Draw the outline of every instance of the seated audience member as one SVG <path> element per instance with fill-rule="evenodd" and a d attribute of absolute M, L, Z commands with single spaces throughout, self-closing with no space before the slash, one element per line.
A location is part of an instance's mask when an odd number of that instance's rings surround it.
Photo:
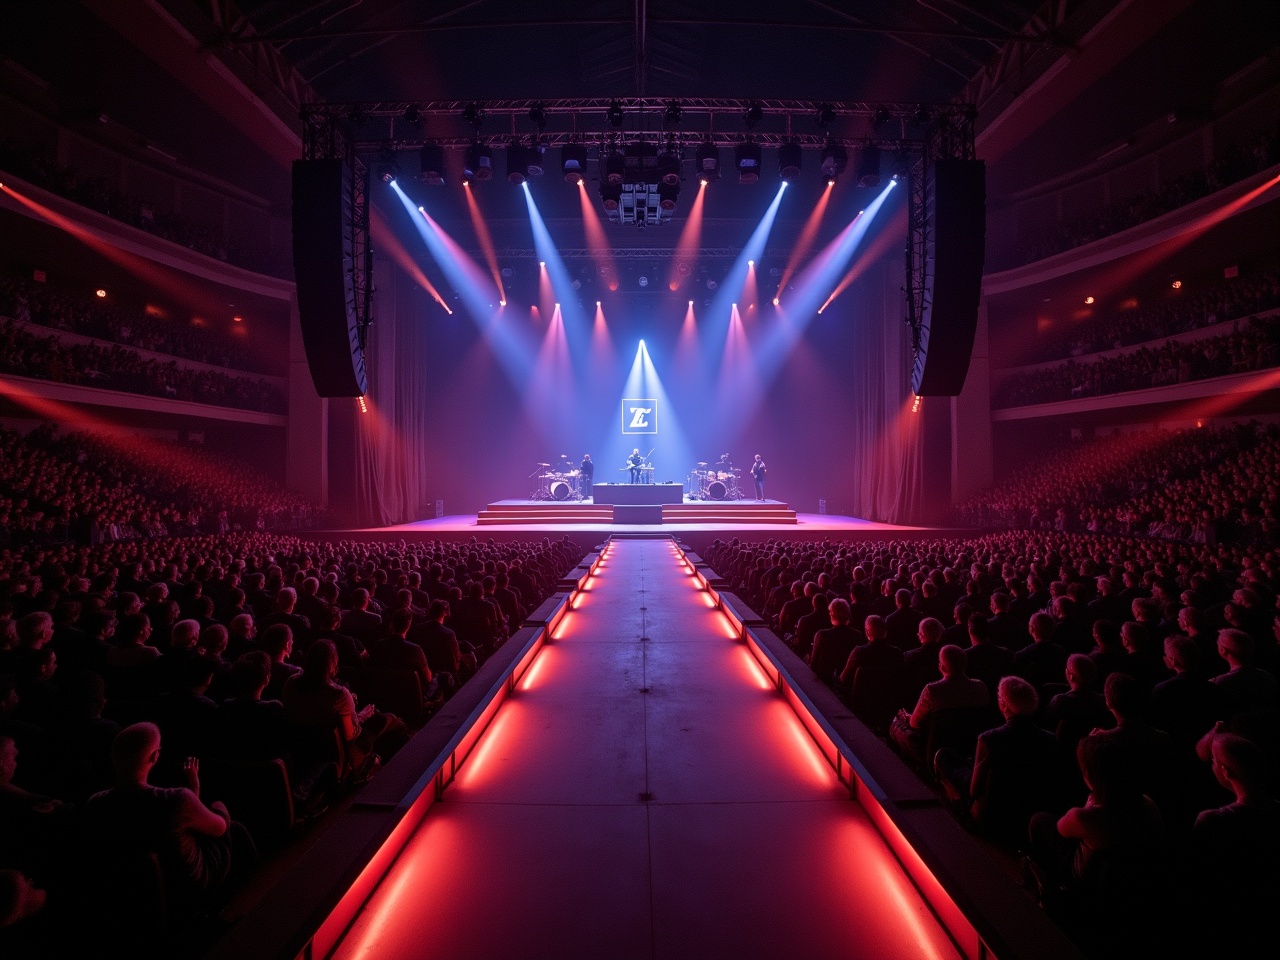
<path fill-rule="evenodd" d="M 1229 628 L 1221 631 L 1218 636 L 1218 654 L 1228 663 L 1229 671 L 1211 679 L 1221 695 L 1223 715 L 1231 724 L 1233 731 L 1243 734 L 1254 733 L 1268 738 L 1276 717 L 1277 689 L 1275 678 L 1264 670 L 1253 665 L 1254 642 L 1250 635 L 1241 630 Z"/>
<path fill-rule="evenodd" d="M 1040 612 L 1032 616 L 1029 623 L 1033 643 L 1015 654 L 1012 673 L 1025 679 L 1040 691 L 1048 684 L 1060 682 L 1066 662 L 1067 652 L 1052 640 L 1054 625 L 1053 617 L 1049 613 Z"/>
<path fill-rule="evenodd" d="M 264 630 L 261 639 L 261 649 L 271 658 L 271 676 L 263 695 L 264 699 L 282 701 L 284 687 L 289 680 L 301 673 L 302 668 L 288 661 L 293 649 L 292 634 L 287 624 L 279 623 Z"/>
<path fill-rule="evenodd" d="M 1031 641 L 1026 628 L 1026 620 L 1021 620 L 1012 613 L 1012 599 L 1008 593 L 998 591 L 992 594 L 989 605 L 992 615 L 988 622 L 990 640 L 994 644 L 1014 652 L 1019 651 Z"/>
<path fill-rule="evenodd" d="M 889 632 L 889 641 L 905 653 L 916 645 L 919 622 L 923 617 L 921 613 L 911 607 L 912 592 L 904 588 L 898 590 L 893 594 L 894 610 L 885 617 Z"/>
<path fill-rule="evenodd" d="M 796 625 L 796 631 L 791 644 L 797 655 L 807 662 L 812 658 L 814 638 L 819 631 L 827 627 L 831 622 L 828 606 L 829 602 L 825 593 L 818 589 L 815 582 L 811 582 L 805 586 L 809 602 L 809 611 L 800 617 Z"/>
<path fill-rule="evenodd" d="M 448 696 L 468 677 L 474 673 L 476 667 L 474 651 L 464 651 L 455 633 L 443 625 L 449 611 L 448 603 L 441 599 L 433 599 L 428 606 L 425 619 L 411 628 L 408 639 L 422 647 L 431 671 L 440 680 L 444 694 Z"/>
<path fill-rule="evenodd" d="M 790 586 L 790 599 L 781 605 L 777 619 L 778 635 L 787 640 L 794 632 L 796 624 L 801 617 L 812 609 L 811 600 L 804 595 L 805 583 L 798 579 L 792 582 Z"/>
<path fill-rule="evenodd" d="M 1199 671 L 1200 648 L 1194 639 L 1180 634 L 1171 634 L 1164 639 L 1165 663 L 1174 675 L 1157 684 L 1152 691 L 1149 714 L 1151 722 L 1157 728 L 1165 731 L 1173 738 L 1175 749 L 1183 757 L 1190 757 L 1198 740 L 1222 715 L 1220 690 Z"/>
<path fill-rule="evenodd" d="M 983 707 L 990 703 L 990 696 L 986 687 L 981 681 L 968 677 L 965 672 L 966 664 L 965 651 L 958 647 L 948 646 L 939 650 L 939 670 L 942 678 L 929 684 L 922 691 L 913 710 L 909 715 L 903 709 L 890 727 L 891 738 L 905 754 L 921 761 L 925 742 L 925 728 L 931 717 L 940 711 L 962 708 Z"/>
<path fill-rule="evenodd" d="M 351 593 L 351 608 L 344 613 L 341 622 L 341 632 L 356 639 L 367 647 L 383 635 L 382 617 L 369 609 L 371 599 L 368 590 L 360 587 Z"/>
<path fill-rule="evenodd" d="M 990 634 L 992 622 L 976 612 L 969 616 L 966 625 L 969 645 L 966 650 L 968 675 L 983 682 L 989 691 L 993 695 L 1000 680 L 1012 672 L 1015 654 L 1007 647 L 994 644 Z"/>
<path fill-rule="evenodd" d="M 1151 798 L 1142 793 L 1140 778 L 1128 752 L 1116 743 L 1097 736 L 1088 736 L 1079 742 L 1077 754 L 1081 775 L 1089 791 L 1088 803 L 1070 809 L 1060 817 L 1041 811 L 1032 817 L 1030 825 L 1032 856 L 1050 882 L 1081 894 L 1086 901 L 1095 893 L 1096 873 L 1091 870 L 1099 856 L 1127 855 L 1136 860 L 1164 847 L 1165 825 L 1159 809 Z"/>
<path fill-rule="evenodd" d="M 1038 726 L 1034 719 L 1040 704 L 1034 687 L 1021 678 L 1010 676 L 999 681 L 996 702 L 1005 723 L 979 735 L 972 765 L 947 748 L 939 751 L 933 765 L 949 796 L 971 815 L 976 825 L 985 833 L 1016 844 L 1025 837 L 1032 814 L 1055 807 L 1063 797 L 1062 753 L 1054 736 Z"/>
<path fill-rule="evenodd" d="M 210 749 L 213 755 L 227 759 L 250 761 L 277 759 L 285 757 L 287 745 L 284 708 L 281 702 L 262 698 L 272 676 L 272 661 L 264 651 L 249 651 L 238 658 L 231 669 L 236 695 L 219 704 L 213 718 Z"/>
<path fill-rule="evenodd" d="M 870 615 L 864 622 L 867 643 L 857 647 L 852 651 L 840 676 L 841 685 L 849 691 L 849 703 L 855 715 L 874 730 L 883 733 L 901 702 L 904 669 L 902 652 L 888 640 L 888 629 L 882 616 Z"/>
<path fill-rule="evenodd" d="M 905 702 L 914 702 L 926 685 L 941 678 L 938 668 L 938 653 L 942 646 L 941 639 L 943 632 L 942 623 L 935 618 L 927 617 L 920 621 L 917 630 L 919 646 L 904 653 L 904 666 L 905 684 L 903 697 Z"/>
<path fill-rule="evenodd" d="M 1233 801 L 1217 808 L 1203 810 L 1196 818 L 1193 836 L 1201 869 L 1205 871 L 1210 882 L 1206 888 L 1216 901 L 1237 911 L 1245 918 L 1262 916 L 1259 912 L 1273 909 L 1280 886 L 1275 866 L 1280 853 L 1280 802 L 1272 796 L 1268 786 L 1265 754 L 1257 745 L 1235 734 L 1211 732 L 1205 739 L 1209 742 L 1212 771 L 1219 784 L 1233 795 Z"/>
<path fill-rule="evenodd" d="M 850 611 L 848 602 L 841 598 L 836 598 L 827 605 L 830 628 L 817 631 L 814 637 L 810 666 L 817 677 L 829 685 L 835 682 L 837 672 L 844 667 L 850 654 L 864 639 L 861 633 L 852 627 L 849 622 Z"/>
<path fill-rule="evenodd" d="M 1120 629 L 1114 621 L 1103 619 L 1095 622 L 1092 628 L 1094 647 L 1088 654 L 1096 665 L 1099 683 L 1105 683 L 1106 678 L 1113 672 L 1123 672 L 1128 663 L 1128 654 L 1121 639 Z"/>
<path fill-rule="evenodd" d="M 1130 676 L 1149 694 L 1156 684 L 1168 678 L 1169 672 L 1163 661 L 1163 655 L 1160 648 L 1162 642 L 1155 637 L 1151 627 L 1137 621 L 1126 621 L 1121 628 L 1121 640 L 1127 655 L 1125 666 L 1119 671 Z M 1144 601 L 1136 600 L 1133 605 L 1137 606 Z"/>
<path fill-rule="evenodd" d="M 495 648 L 498 637 L 499 627 L 493 606 L 484 600 L 483 585 L 480 581 L 472 581 L 467 588 L 466 594 L 450 602 L 450 627 L 456 634 L 460 642 L 469 643 L 480 656 L 487 657 Z"/>
<path fill-rule="evenodd" d="M 290 727 L 306 730 L 336 729 L 346 746 L 348 761 L 342 776 L 360 778 L 370 776 L 380 763 L 379 750 L 389 756 L 402 745 L 405 739 L 405 724 L 393 715 L 377 713 L 375 705 L 369 704 L 357 712 L 352 693 L 336 681 L 338 662 L 336 649 L 330 641 L 322 640 L 313 643 L 306 656 L 302 672 L 286 681 L 282 696 L 286 720 Z"/>
<path fill-rule="evenodd" d="M 1108 729 L 1094 729 L 1092 736 L 1114 746 L 1126 757 L 1142 792 L 1159 800 L 1164 798 L 1168 790 L 1173 758 L 1173 740 L 1167 732 L 1155 728 L 1143 718 L 1148 699 L 1137 681 L 1125 674 L 1113 673 L 1104 684 L 1104 700 L 1116 723 Z"/>
<path fill-rule="evenodd" d="M 416 675 L 419 680 L 424 705 L 437 701 L 440 693 L 439 684 L 434 678 L 424 652 L 421 647 L 406 638 L 413 623 L 413 616 L 408 608 L 397 608 L 392 611 L 387 622 L 388 635 L 376 642 L 369 656 L 369 664 L 376 669 Z"/>
<path fill-rule="evenodd" d="M 1067 756 L 1074 755 L 1078 741 L 1095 729 L 1108 729 L 1116 723 L 1103 695 L 1096 690 L 1097 666 L 1090 657 L 1080 654 L 1072 654 L 1068 659 L 1065 674 L 1069 689 L 1052 697 L 1045 714 L 1046 724 L 1054 733 Z"/>
<path fill-rule="evenodd" d="M 168 888 L 178 902 L 207 907 L 233 877 L 244 875 L 256 862 L 256 852 L 247 831 L 234 820 L 220 801 L 206 806 L 199 797 L 198 759 L 189 756 L 182 764 L 186 787 L 156 788 L 147 781 L 161 754 L 161 733 L 153 723 L 138 723 L 119 731 L 111 751 L 116 777 L 114 786 L 89 798 L 84 814 L 97 842 L 112 850 L 137 855 L 158 854 Z"/>

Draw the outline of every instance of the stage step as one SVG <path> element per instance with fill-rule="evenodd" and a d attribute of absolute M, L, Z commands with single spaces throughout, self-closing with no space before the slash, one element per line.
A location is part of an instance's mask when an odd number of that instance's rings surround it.
<path fill-rule="evenodd" d="M 572 501 L 502 501 L 491 503 L 477 514 L 477 525 L 514 524 L 613 524 L 615 520 L 614 506 Z M 774 501 L 699 501 L 680 504 L 666 504 L 661 507 L 662 523 L 726 523 L 795 525 L 798 514 L 786 504 Z"/>

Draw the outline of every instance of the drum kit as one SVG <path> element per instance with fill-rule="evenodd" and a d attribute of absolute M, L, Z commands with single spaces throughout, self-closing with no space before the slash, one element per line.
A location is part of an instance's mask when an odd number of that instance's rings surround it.
<path fill-rule="evenodd" d="M 534 473 L 529 476 L 536 481 L 531 499 L 537 501 L 555 500 L 553 501 L 584 500 L 581 471 L 577 469 L 565 469 L 568 465 L 568 458 L 562 454 L 560 465 L 553 471 L 550 463 L 537 463 Z"/>
<path fill-rule="evenodd" d="M 711 500 L 718 501 L 743 499 L 744 495 L 740 490 L 738 479 L 742 471 L 732 468 L 732 464 L 722 463 L 713 466 L 729 469 L 708 469 L 708 463 L 700 461 L 688 477 L 689 497 L 693 500 Z"/>

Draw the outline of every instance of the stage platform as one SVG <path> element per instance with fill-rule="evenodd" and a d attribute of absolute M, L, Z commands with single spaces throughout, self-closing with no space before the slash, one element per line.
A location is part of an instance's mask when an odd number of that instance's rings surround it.
<path fill-rule="evenodd" d="M 628 496 L 624 498 L 609 497 L 609 502 L 508 500 L 491 503 L 476 516 L 476 524 L 483 526 L 556 523 L 573 525 L 588 524 L 663 526 L 685 523 L 701 523 L 793 525 L 798 522 L 797 513 L 786 504 L 778 501 L 693 501 L 683 498 L 679 501 L 631 499 L 637 490 L 657 493 L 662 487 L 674 486 L 678 496 L 679 485 L 626 485 Z M 624 489 L 624 485 L 613 485 L 611 493 Z"/>

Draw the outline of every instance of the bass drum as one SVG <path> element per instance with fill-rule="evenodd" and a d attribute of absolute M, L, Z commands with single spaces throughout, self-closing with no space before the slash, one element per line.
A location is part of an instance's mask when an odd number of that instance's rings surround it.
<path fill-rule="evenodd" d="M 569 499 L 572 494 L 572 489 L 570 484 L 562 480 L 557 480 L 550 485 L 550 493 L 552 498 L 557 501 L 564 501 Z"/>
<path fill-rule="evenodd" d="M 716 480 L 707 485 L 707 494 L 710 499 L 718 501 L 725 500 L 728 494 L 726 484 L 718 480 Z"/>

